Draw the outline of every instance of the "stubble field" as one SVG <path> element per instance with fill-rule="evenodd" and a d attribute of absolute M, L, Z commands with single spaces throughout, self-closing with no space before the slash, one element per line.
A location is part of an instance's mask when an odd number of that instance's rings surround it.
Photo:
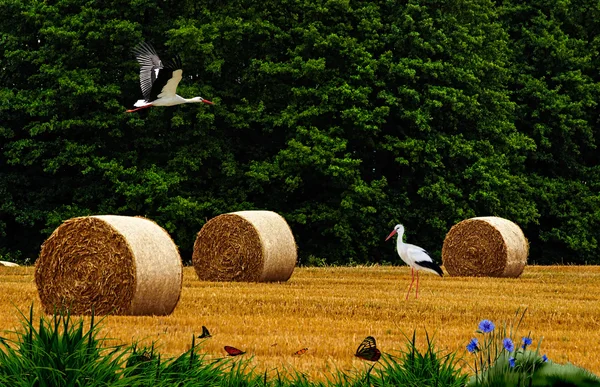
<path fill-rule="evenodd" d="M 570 362 L 600 374 L 600 357 L 596 355 L 600 342 L 600 266 L 529 266 L 519 279 L 437 277 L 425 274 L 421 275 L 419 299 L 403 300 L 411 277 L 408 267 L 369 266 L 346 268 L 297 268 L 287 283 L 223 283 L 199 281 L 192 267 L 185 267 L 183 288 L 179 304 L 171 316 L 111 316 L 103 321 L 101 335 L 113 339 L 112 343 L 129 343 L 137 341 L 148 345 L 154 341 L 163 355 L 177 355 L 190 348 L 192 335 L 199 335 L 203 324 L 207 326 L 213 337 L 203 343 L 201 351 L 212 357 L 225 357 L 223 346 L 230 345 L 246 351 L 257 371 L 296 370 L 320 380 L 338 369 L 345 372 L 370 366 L 353 356 L 359 343 L 368 335 L 374 336 L 381 351 L 394 354 L 406 347 L 403 333 L 410 336 L 415 329 L 420 347 L 425 342 L 425 331 L 434 336 L 437 348 L 447 351 L 458 351 L 470 363 L 471 359 L 465 348 L 481 319 L 490 319 L 498 325 L 503 321 L 512 319 L 518 308 L 528 308 L 519 333 L 519 338 L 531 332 L 535 344 L 543 336 L 541 351 L 553 360 L 561 363 Z M 34 267 L 0 268 L 0 330 L 11 330 L 20 327 L 18 308 L 25 313 L 33 302 L 36 317 L 42 312 L 33 279 Z M 305 355 L 298 357 L 291 354 L 304 347 L 309 348 Z"/>

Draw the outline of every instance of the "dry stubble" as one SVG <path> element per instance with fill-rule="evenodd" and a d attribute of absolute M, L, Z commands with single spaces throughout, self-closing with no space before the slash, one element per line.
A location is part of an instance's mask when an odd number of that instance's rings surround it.
<path fill-rule="evenodd" d="M 254 355 L 253 364 L 260 370 L 289 367 L 320 379 L 330 371 L 363 368 L 368 366 L 353 356 L 358 344 L 367 335 L 375 336 L 382 351 L 394 354 L 406 345 L 402 332 L 410 335 L 415 328 L 420 345 L 425 341 L 425 329 L 436 337 L 437 348 L 462 353 L 480 320 L 486 318 L 498 323 L 513 317 L 517 308 L 529 307 L 519 333 L 526 336 L 530 331 L 535 343 L 543 335 L 542 351 L 555 361 L 573 363 L 600 374 L 600 361 L 595 352 L 600 340 L 600 267 L 528 266 L 520 278 L 462 278 L 421 275 L 420 299 L 404 301 L 404 295 L 410 280 L 410 270 L 405 267 L 375 267 L 346 268 L 297 268 L 290 280 L 284 283 L 238 283 L 200 282 L 191 267 L 184 268 L 183 292 L 179 303 L 171 316 L 112 316 L 104 320 L 102 334 L 125 344 L 137 339 L 147 344 L 156 341 L 162 353 L 176 356 L 190 347 L 192 334 L 200 334 L 202 324 L 208 327 L 214 337 L 204 342 L 202 351 L 213 357 L 225 356 L 223 345 L 230 345 L 248 351 L 247 357 Z M 33 301 L 36 313 L 42 312 L 34 283 L 32 267 L 0 268 L 0 330 L 18 328 L 19 322 L 13 304 L 25 312 Z M 292 353 L 304 347 L 310 348 L 304 356 L 294 357 Z"/>

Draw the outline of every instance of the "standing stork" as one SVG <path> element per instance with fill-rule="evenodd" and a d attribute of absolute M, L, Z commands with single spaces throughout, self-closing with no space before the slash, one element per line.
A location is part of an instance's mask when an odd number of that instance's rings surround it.
<path fill-rule="evenodd" d="M 416 269 L 417 273 L 416 298 L 418 298 L 419 276 L 419 270 L 430 272 L 439 275 L 443 277 L 443 271 L 431 258 L 425 249 L 415 245 L 409 244 L 403 242 L 404 226 L 398 223 L 386 239 L 387 242 L 393 235 L 397 234 L 397 250 L 400 257 L 407 265 L 411 267 L 412 280 L 406 296 L 407 301 L 411 289 L 415 279 L 414 272 Z"/>
<path fill-rule="evenodd" d="M 179 56 L 177 56 L 170 61 L 163 64 L 153 47 L 147 43 L 143 42 L 136 46 L 133 51 L 140 66 L 140 83 L 142 92 L 144 99 L 138 101 L 133 105 L 137 108 L 128 110 L 126 112 L 133 112 L 153 106 L 170 106 L 187 103 L 200 103 L 213 104 L 213 103 L 200 97 L 196 97 L 189 99 L 184 98 L 176 94 L 177 87 L 182 78 L 182 68 Z"/>

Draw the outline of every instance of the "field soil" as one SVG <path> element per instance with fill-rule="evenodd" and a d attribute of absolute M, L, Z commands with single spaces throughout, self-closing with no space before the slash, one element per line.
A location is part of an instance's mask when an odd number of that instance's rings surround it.
<path fill-rule="evenodd" d="M 371 366 L 353 356 L 360 342 L 368 335 L 374 336 L 382 352 L 396 355 L 407 346 L 405 336 L 411 336 L 416 329 L 418 345 L 422 348 L 425 342 L 425 332 L 434 337 L 436 347 L 443 351 L 456 351 L 466 360 L 465 367 L 473 364 L 471 355 L 464 351 L 471 337 L 480 337 L 475 331 L 480 320 L 489 318 L 498 326 L 513 319 L 517 310 L 528 309 L 516 337 L 531 336 L 535 345 L 543 338 L 540 351 L 556 362 L 570 362 L 600 375 L 600 357 L 596 355 L 600 342 L 600 266 L 527 266 L 520 279 L 439 277 L 421 273 L 419 299 L 414 299 L 414 290 L 408 301 L 404 299 L 410 280 L 410 269 L 406 267 L 370 266 L 365 267 L 296 268 L 289 281 L 282 283 L 264 283 L 204 282 L 198 280 L 193 268 L 185 267 L 183 290 L 179 303 L 171 316 L 110 316 L 103 320 L 100 336 L 110 338 L 110 343 L 131 343 L 136 341 L 149 346 L 153 341 L 163 355 L 175 356 L 190 348 L 192 335 L 200 335 L 202 324 L 209 329 L 213 337 L 202 342 L 201 352 L 212 358 L 225 357 L 224 345 L 229 345 L 244 350 L 257 372 L 295 370 L 305 373 L 311 378 L 322 379 L 338 370 L 346 372 Z M 36 318 L 43 312 L 33 279 L 34 267 L 0 267 L 0 331 L 20 329 L 18 309 L 26 314 L 33 303 Z M 308 351 L 303 356 L 292 356 L 294 352 L 306 347 Z M 11 333 L 3 332 L 0 336 L 11 337 Z"/>

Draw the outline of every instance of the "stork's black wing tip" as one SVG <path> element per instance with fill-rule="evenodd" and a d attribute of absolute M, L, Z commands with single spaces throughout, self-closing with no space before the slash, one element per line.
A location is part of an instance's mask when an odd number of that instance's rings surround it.
<path fill-rule="evenodd" d="M 434 271 L 443 278 L 443 272 L 440 266 L 436 263 L 432 261 L 417 261 L 416 264 L 424 268 L 426 268 Z"/>
<path fill-rule="evenodd" d="M 157 56 L 157 54 L 153 46 L 149 43 L 145 41 L 143 41 L 139 43 L 132 49 L 132 51 L 136 56 L 145 55 L 153 55 Z"/>
<path fill-rule="evenodd" d="M 179 55 L 177 55 L 171 59 L 168 63 L 166 63 L 165 67 L 169 69 L 174 70 L 182 69 L 182 64 L 181 59 Z"/>

